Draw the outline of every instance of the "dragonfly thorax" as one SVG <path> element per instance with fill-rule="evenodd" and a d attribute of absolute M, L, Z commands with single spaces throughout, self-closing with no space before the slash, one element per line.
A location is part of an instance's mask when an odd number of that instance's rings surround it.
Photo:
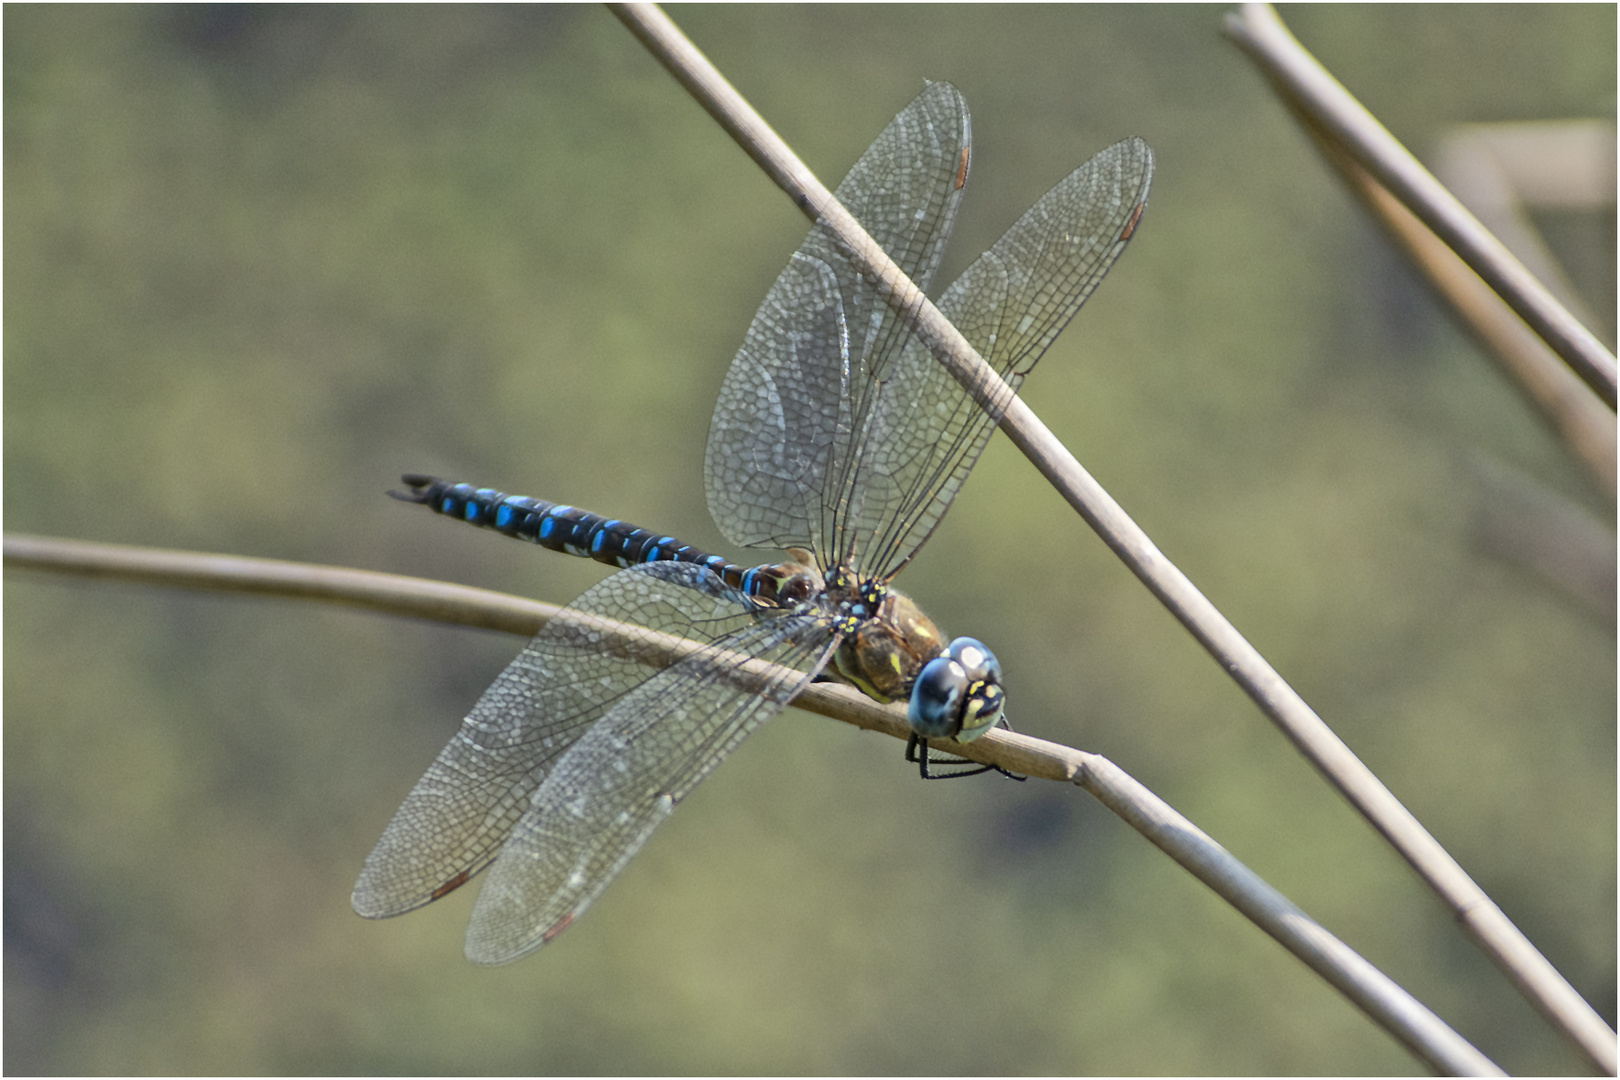
<path fill-rule="evenodd" d="M 947 645 L 941 631 L 911 599 L 878 579 L 859 580 L 840 568 L 829 575 L 826 597 L 843 638 L 832 659 L 836 674 L 879 702 L 907 700 L 909 724 L 920 737 L 971 740 L 1001 720 L 1004 699 L 998 661 L 983 644 L 972 638 L 957 638 Z"/>
<path fill-rule="evenodd" d="M 832 659 L 839 675 L 879 702 L 908 699 L 916 678 L 926 664 L 944 651 L 944 639 L 935 625 L 908 597 L 875 580 L 859 582 L 835 572 L 829 585 L 827 599 L 832 608 L 838 629 L 844 636 Z"/>

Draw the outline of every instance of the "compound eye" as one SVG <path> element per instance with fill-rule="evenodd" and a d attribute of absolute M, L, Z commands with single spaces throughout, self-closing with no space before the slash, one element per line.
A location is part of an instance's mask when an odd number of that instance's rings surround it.
<path fill-rule="evenodd" d="M 1004 692 L 1001 685 L 1001 666 L 992 652 L 978 640 L 964 637 L 953 640 L 942 655 L 928 662 L 919 674 L 913 686 L 908 712 L 909 723 L 915 733 L 924 738 L 954 737 L 959 742 L 971 741 L 1002 721 L 1004 709 Z"/>
<path fill-rule="evenodd" d="M 914 733 L 923 738 L 941 738 L 953 736 L 961 729 L 963 704 L 969 689 L 969 680 L 963 666 L 947 654 L 932 659 L 924 666 L 913 685 L 908 708 L 908 721 Z"/>
<path fill-rule="evenodd" d="M 976 639 L 964 637 L 955 639 L 947 647 L 944 657 L 951 659 L 962 671 L 966 680 L 956 718 L 957 730 L 955 737 L 959 742 L 969 742 L 1001 722 L 1004 714 L 1005 695 L 1001 683 L 1001 667 L 996 657 L 984 644 Z"/>
<path fill-rule="evenodd" d="M 981 641 L 968 637 L 959 637 L 950 642 L 943 655 L 958 662 L 971 682 L 987 682 L 999 685 L 1001 681 L 1001 667 L 996 657 Z"/>

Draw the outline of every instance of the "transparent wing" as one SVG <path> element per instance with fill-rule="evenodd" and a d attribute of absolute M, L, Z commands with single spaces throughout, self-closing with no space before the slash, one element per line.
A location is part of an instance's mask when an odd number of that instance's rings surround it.
<path fill-rule="evenodd" d="M 360 915 L 377 919 L 409 911 L 447 894 L 489 865 L 527 807 L 533 791 L 555 763 L 612 701 L 599 699 L 589 666 L 582 660 L 558 654 L 558 643 L 545 631 L 525 648 L 480 698 L 455 734 L 399 808 L 365 863 L 350 902 Z"/>
<path fill-rule="evenodd" d="M 834 491 L 848 485 L 849 442 L 870 410 L 885 366 L 898 352 L 907 332 L 871 284 L 854 268 L 825 227 L 815 227 L 766 296 L 725 379 L 713 417 L 706 455 L 706 485 L 711 514 L 729 540 L 744 547 L 803 547 L 826 553 L 834 526 L 824 510 Z M 971 138 L 966 102 L 950 83 L 933 82 L 887 126 L 835 190 L 839 200 L 918 286 L 926 289 L 938 266 L 961 196 Z"/>
<path fill-rule="evenodd" d="M 711 427 L 705 475 L 711 512 L 727 537 L 742 546 L 809 547 L 824 567 L 848 559 L 875 577 L 894 575 L 939 524 L 1008 402 L 983 409 L 910 334 L 820 225 L 783 270 L 762 305 L 724 382 Z M 1149 195 L 1152 152 L 1141 139 L 1129 139 L 1101 152 L 1042 197 L 941 299 L 940 307 L 1013 391 L 1100 281 L 1128 241 Z M 928 288 L 960 199 L 970 138 L 965 103 L 949 84 L 934 83 L 892 122 L 837 189 L 838 197 L 919 286 Z"/>
<path fill-rule="evenodd" d="M 460 886 L 494 860 L 531 804 L 535 791 L 588 730 L 626 696 L 650 679 L 669 683 L 669 674 L 637 660 L 636 640 L 649 641 L 660 633 L 709 642 L 723 641 L 756 626 L 761 613 L 707 570 L 687 564 L 655 563 L 617 574 L 594 587 L 545 627 L 480 698 L 455 735 L 400 807 L 364 866 L 351 900 L 356 911 L 367 917 L 389 917 L 423 905 Z M 688 668 L 686 678 L 702 674 L 701 664 Z M 621 629 L 630 629 L 631 639 L 616 636 Z"/>
<path fill-rule="evenodd" d="M 944 293 L 937 306 L 1014 392 L 1114 263 L 1134 231 L 1148 197 L 1153 168 L 1152 149 L 1134 137 L 1103 150 L 1047 192 Z M 987 410 L 977 403 L 919 340 L 910 336 L 852 443 L 858 456 L 847 470 L 854 481 L 833 496 L 840 500 L 844 555 L 856 554 L 864 571 L 886 578 L 897 572 L 937 527 L 1010 402 L 1010 392 Z"/>
<path fill-rule="evenodd" d="M 582 914 L 672 810 L 741 740 L 782 708 L 825 662 L 834 640 L 826 625 L 816 618 L 770 609 L 737 614 L 738 595 L 705 569 L 689 564 L 657 563 L 621 572 L 585 594 L 592 610 L 607 610 L 658 631 L 706 643 L 677 663 L 648 677 L 644 667 L 636 677 L 593 659 L 603 647 L 596 634 L 584 632 L 565 646 L 570 676 L 600 679 L 610 706 L 539 783 L 496 860 L 481 891 L 467 932 L 466 955 L 476 963 L 508 963 L 548 942 Z"/>

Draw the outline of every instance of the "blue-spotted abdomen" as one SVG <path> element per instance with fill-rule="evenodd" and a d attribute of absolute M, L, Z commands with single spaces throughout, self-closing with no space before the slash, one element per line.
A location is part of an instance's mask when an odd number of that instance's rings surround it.
<path fill-rule="evenodd" d="M 409 473 L 401 478 L 409 490 L 389 492 L 399 500 L 427 505 L 438 513 L 548 548 L 622 568 L 646 562 L 677 561 L 705 565 L 727 584 L 768 604 L 778 599 L 777 585 L 789 577 L 772 566 L 745 568 L 671 537 L 575 507 Z"/>

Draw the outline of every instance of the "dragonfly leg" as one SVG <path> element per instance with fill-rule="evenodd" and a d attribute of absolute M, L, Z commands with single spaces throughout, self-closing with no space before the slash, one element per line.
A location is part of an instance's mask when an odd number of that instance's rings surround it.
<path fill-rule="evenodd" d="M 968 777 L 994 771 L 1010 779 L 1023 782 L 1027 777 L 1013 773 L 998 766 L 974 762 L 968 759 L 951 756 L 931 757 L 932 747 L 913 732 L 908 742 L 906 752 L 906 762 L 918 764 L 921 778 L 926 780 Z M 932 771 L 930 766 L 954 770 L 952 771 Z M 1003 719 L 997 726 L 1009 727 Z"/>

